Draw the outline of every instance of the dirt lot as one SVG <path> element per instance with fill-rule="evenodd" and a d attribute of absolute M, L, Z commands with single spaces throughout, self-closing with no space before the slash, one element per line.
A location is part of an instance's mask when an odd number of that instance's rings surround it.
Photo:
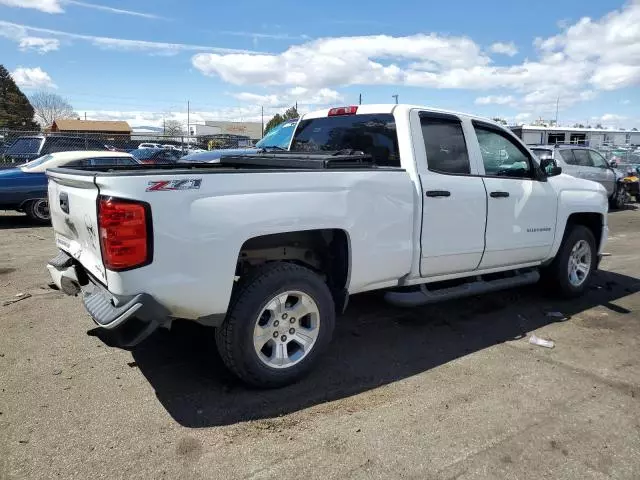
<path fill-rule="evenodd" d="M 611 238 L 603 264 L 588 295 L 578 301 L 560 302 L 549 299 L 534 287 L 411 310 L 399 310 L 383 304 L 378 294 L 356 297 L 339 323 L 333 345 L 320 367 L 303 383 L 275 391 L 255 391 L 243 387 L 225 372 L 215 352 L 210 331 L 188 325 L 178 326 L 171 332 L 159 332 L 132 352 L 107 347 L 98 339 L 80 301 L 49 289 L 44 263 L 55 254 L 51 228 L 31 227 L 24 217 L 0 215 L 0 477 L 13 479 L 90 478 L 212 478 L 227 479 L 372 478 L 459 479 L 484 478 L 640 478 L 640 211 L 628 210 L 610 214 Z M 529 345 L 526 338 L 532 332 L 557 342 L 553 350 Z M 557 310 L 568 317 L 564 321 L 546 315 Z M 32 296 L 18 301 L 21 292 Z"/>

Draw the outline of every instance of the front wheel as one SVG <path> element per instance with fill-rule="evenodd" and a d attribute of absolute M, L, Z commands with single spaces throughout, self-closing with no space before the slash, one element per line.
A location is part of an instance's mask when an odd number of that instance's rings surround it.
<path fill-rule="evenodd" d="M 48 201 L 47 199 L 36 199 L 28 202 L 24 210 L 28 217 L 32 220 L 36 222 L 41 224 L 45 224 L 49 223 L 51 219 Z"/>
<path fill-rule="evenodd" d="M 597 253 L 595 240 L 591 230 L 581 225 L 575 225 L 566 233 L 561 246 L 554 260 L 543 273 L 553 291 L 561 296 L 569 298 L 581 295 L 587 288 L 595 266 Z"/>
<path fill-rule="evenodd" d="M 260 387 L 278 387 L 294 382 L 309 372 L 331 340 L 335 322 L 335 308 L 332 296 L 326 284 L 319 275 L 306 268 L 293 264 L 278 262 L 264 265 L 241 282 L 238 292 L 233 296 L 232 303 L 223 325 L 216 330 L 216 344 L 225 365 L 242 380 L 249 384 Z"/>

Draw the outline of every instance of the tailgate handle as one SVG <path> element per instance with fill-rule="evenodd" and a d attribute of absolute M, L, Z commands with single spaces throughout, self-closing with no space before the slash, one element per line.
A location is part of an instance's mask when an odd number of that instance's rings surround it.
<path fill-rule="evenodd" d="M 59 201 L 60 207 L 62 211 L 68 214 L 69 212 L 69 207 L 68 194 L 65 192 L 61 192 L 59 196 Z"/>

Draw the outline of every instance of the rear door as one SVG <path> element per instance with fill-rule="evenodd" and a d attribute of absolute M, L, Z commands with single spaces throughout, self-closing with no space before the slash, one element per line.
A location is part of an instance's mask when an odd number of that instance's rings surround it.
<path fill-rule="evenodd" d="M 422 277 L 472 271 L 477 268 L 483 255 L 486 218 L 486 192 L 482 179 L 470 158 L 465 137 L 465 127 L 460 118 L 454 115 L 415 111 L 412 115 L 414 149 L 422 190 L 423 214 L 422 223 L 420 271 Z"/>
<path fill-rule="evenodd" d="M 48 189 L 49 208 L 57 246 L 80 262 L 88 271 L 101 282 L 106 284 L 106 274 L 102 260 L 98 234 L 97 209 L 98 189 L 94 182 L 94 175 L 88 172 L 72 174 L 48 171 L 49 182 Z"/>

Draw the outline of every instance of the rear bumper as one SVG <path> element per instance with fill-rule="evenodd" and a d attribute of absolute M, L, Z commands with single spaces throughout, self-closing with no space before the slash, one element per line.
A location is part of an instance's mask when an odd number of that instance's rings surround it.
<path fill-rule="evenodd" d="M 95 323 L 109 335 L 109 343 L 126 348 L 135 346 L 144 340 L 159 327 L 167 324 L 171 321 L 168 310 L 150 295 L 145 293 L 129 296 L 115 296 L 90 276 L 67 254 L 61 251 L 47 266 L 53 281 L 61 290 L 69 295 L 76 295 L 81 294 L 84 306 Z"/>

